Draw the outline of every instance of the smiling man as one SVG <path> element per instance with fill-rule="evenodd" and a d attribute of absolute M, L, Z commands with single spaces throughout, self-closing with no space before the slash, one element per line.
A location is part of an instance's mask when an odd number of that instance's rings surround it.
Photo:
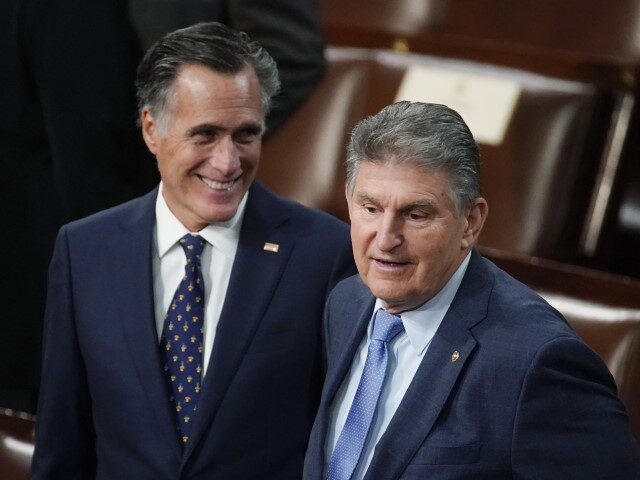
<path fill-rule="evenodd" d="M 216 23 L 200 24 L 168 34 L 149 50 L 138 69 L 137 87 L 142 133 L 149 149 L 156 157 L 162 181 L 158 188 L 143 197 L 61 228 L 51 264 L 45 330 L 44 361 L 32 476 L 36 479 L 134 479 L 144 480 L 199 479 L 300 479 L 305 450 L 322 386 L 321 317 L 327 294 L 338 281 L 355 272 L 347 226 L 331 217 L 274 196 L 254 181 L 259 162 L 265 115 L 279 84 L 275 63 L 264 49 L 244 35 Z"/>
<path fill-rule="evenodd" d="M 325 315 L 326 353 L 329 369 L 305 462 L 304 480 L 451 479 L 582 479 L 638 478 L 640 462 L 624 408 L 616 396 L 615 384 L 604 364 L 574 333 L 560 314 L 534 293 L 483 258 L 473 249 L 488 213 L 487 202 L 480 196 L 479 153 L 470 131 L 457 113 L 443 105 L 399 102 L 360 122 L 354 129 L 348 149 L 346 194 L 349 207 L 354 254 L 359 275 L 340 283 L 329 297 Z"/>
<path fill-rule="evenodd" d="M 233 217 L 256 175 L 260 154 L 262 133 L 264 128 L 263 111 L 267 108 L 261 104 L 259 81 L 253 68 L 248 66 L 233 74 L 221 74 L 202 64 L 193 63 L 180 66 L 164 111 L 153 114 L 149 105 L 142 106 L 141 120 L 143 136 L 151 152 L 156 156 L 163 184 L 163 197 L 176 217 L 192 232 L 198 232 L 211 223 L 225 221 Z"/>

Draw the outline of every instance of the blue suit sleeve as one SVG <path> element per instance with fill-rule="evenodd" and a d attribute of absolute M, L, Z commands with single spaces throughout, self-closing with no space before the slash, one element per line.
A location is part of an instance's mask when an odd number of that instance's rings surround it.
<path fill-rule="evenodd" d="M 583 343 L 573 337 L 562 337 L 548 342 L 540 347 L 524 380 L 520 394 L 514 428 L 512 453 L 513 479 L 574 479 L 589 480 L 619 478 L 640 478 L 640 459 L 636 443 L 629 430 L 626 411 L 617 397 L 614 380 L 601 359 Z"/>
<path fill-rule="evenodd" d="M 49 283 L 45 317 L 42 381 L 37 416 L 35 450 L 32 465 L 32 478 L 36 480 L 57 478 L 74 479 L 94 478 L 95 474 L 95 437 L 91 417 L 91 403 L 86 372 L 76 330 L 73 307 L 73 290 L 66 227 L 63 227 L 58 235 L 49 271 Z"/>

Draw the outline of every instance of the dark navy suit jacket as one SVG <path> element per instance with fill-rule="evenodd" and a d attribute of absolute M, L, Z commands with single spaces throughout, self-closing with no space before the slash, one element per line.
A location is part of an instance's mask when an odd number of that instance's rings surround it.
<path fill-rule="evenodd" d="M 200 479 L 300 479 L 305 449 L 320 395 L 322 378 L 321 339 L 322 310 L 328 293 L 338 281 L 355 272 L 347 226 L 330 216 L 278 198 L 255 183 L 250 190 L 238 247 L 195 422 L 193 441 L 182 452 L 162 370 L 154 317 L 152 282 L 152 238 L 157 190 L 138 199 L 63 227 L 59 233 L 51 266 L 45 326 L 45 346 L 33 473 L 35 479 L 78 479 L 82 478 L 151 480 Z M 266 241 L 280 245 L 277 254 L 263 249 Z"/>
<path fill-rule="evenodd" d="M 537 295 L 474 252 L 462 283 L 417 372 L 387 429 L 376 446 L 373 458 L 365 476 L 366 480 L 522 479 L 573 480 L 640 478 L 640 463 L 637 448 L 629 430 L 626 412 L 617 397 L 613 378 L 599 357 L 580 340 L 561 315 Z M 305 461 L 304 480 L 321 480 L 325 459 L 324 452 L 331 405 L 337 391 L 349 370 L 356 350 L 364 335 L 372 313 L 374 297 L 357 276 L 338 284 L 328 300 L 325 322 L 327 345 L 328 373 Z"/>

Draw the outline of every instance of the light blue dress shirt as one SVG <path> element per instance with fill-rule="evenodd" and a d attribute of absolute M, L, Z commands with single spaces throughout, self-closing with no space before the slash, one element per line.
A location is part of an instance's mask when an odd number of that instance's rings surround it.
<path fill-rule="evenodd" d="M 376 445 L 384 433 L 403 398 L 420 364 L 429 345 L 449 308 L 465 274 L 471 256 L 470 252 L 456 271 L 442 289 L 426 303 L 414 310 L 403 312 L 401 316 L 405 330 L 396 337 L 390 344 L 386 379 L 381 394 L 375 416 L 352 480 L 362 480 L 372 459 Z M 349 374 L 345 378 L 332 405 L 329 429 L 325 446 L 325 472 L 341 431 L 344 425 L 363 371 L 372 332 L 372 323 L 370 319 L 366 335 L 356 351 Z M 377 298 L 373 313 L 383 306 L 383 302 Z"/>

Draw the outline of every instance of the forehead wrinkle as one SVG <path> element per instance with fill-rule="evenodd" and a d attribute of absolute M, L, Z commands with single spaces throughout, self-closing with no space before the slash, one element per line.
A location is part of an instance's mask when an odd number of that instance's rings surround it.
<path fill-rule="evenodd" d="M 439 203 L 437 199 L 429 198 L 422 198 L 416 200 L 410 201 L 402 205 L 401 205 L 400 209 L 404 210 L 407 209 L 423 207 L 431 207 L 435 206 Z M 362 202 L 369 201 L 373 203 L 381 203 L 378 199 L 372 196 L 366 191 L 359 191 L 355 193 L 356 201 Z"/>
<path fill-rule="evenodd" d="M 429 207 L 434 206 L 438 204 L 438 201 L 434 199 L 430 198 L 425 198 L 418 200 L 412 201 L 406 204 L 405 208 L 427 207 Z"/>

